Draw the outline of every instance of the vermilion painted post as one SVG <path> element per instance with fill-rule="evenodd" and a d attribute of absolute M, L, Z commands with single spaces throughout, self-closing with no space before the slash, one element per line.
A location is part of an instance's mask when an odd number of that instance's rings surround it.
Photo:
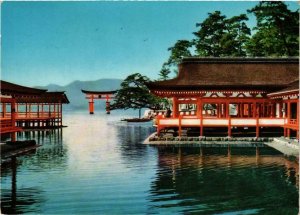
<path fill-rule="evenodd" d="M 44 103 L 42 103 L 41 108 L 42 109 L 41 112 L 42 117 L 44 117 Z"/>
<path fill-rule="evenodd" d="M 296 116 L 296 125 L 298 125 L 299 121 L 299 99 L 296 103 L 297 106 L 296 111 L 297 109 Z M 298 128 L 299 130 L 299 127 Z"/>
<path fill-rule="evenodd" d="M 6 112 L 6 103 L 2 103 L 2 108 L 3 112 L 2 115 L 3 113 L 3 118 L 5 118 Z"/>
<path fill-rule="evenodd" d="M 253 117 L 257 118 L 256 119 L 256 138 L 260 137 L 259 136 L 259 113 L 257 113 L 257 104 L 255 101 L 254 105 L 253 110 L 254 108 L 253 113 Z"/>
<path fill-rule="evenodd" d="M 62 126 L 62 103 L 60 103 L 59 113 L 60 119 L 60 126 Z"/>
<path fill-rule="evenodd" d="M 16 106 L 16 102 L 14 98 L 13 101 L 11 103 L 11 123 L 14 128 L 16 125 L 16 108 L 15 110 Z M 11 135 L 11 139 L 14 143 L 16 140 L 16 132 L 12 132 Z"/>
<path fill-rule="evenodd" d="M 259 133 L 259 119 L 260 118 L 256 117 L 256 137 L 258 138 L 260 134 Z"/>
<path fill-rule="evenodd" d="M 89 103 L 89 112 L 90 114 L 94 114 L 94 95 L 91 95 L 91 97 Z"/>
<path fill-rule="evenodd" d="M 182 132 L 181 127 L 181 118 L 183 117 L 179 116 L 178 118 L 179 122 L 179 136 L 181 137 Z"/>
<path fill-rule="evenodd" d="M 203 105 L 201 100 L 199 100 L 199 109 L 200 123 L 200 136 L 203 136 Z"/>
<path fill-rule="evenodd" d="M 26 119 L 28 115 L 28 105 L 29 104 L 25 103 L 25 115 Z"/>
<path fill-rule="evenodd" d="M 231 118 L 229 115 L 228 120 L 228 136 L 231 137 L 232 136 L 231 129 Z"/>
<path fill-rule="evenodd" d="M 31 103 L 29 103 L 29 119 L 31 116 Z"/>
<path fill-rule="evenodd" d="M 94 114 L 94 103 L 95 102 L 91 101 L 89 103 L 89 112 L 90 114 Z"/>
<path fill-rule="evenodd" d="M 39 119 L 40 115 L 40 106 L 41 105 L 37 104 L 37 116 Z"/>
<path fill-rule="evenodd" d="M 287 110 L 287 116 L 288 124 L 290 124 L 291 114 L 291 104 L 289 100 L 287 104 L 288 105 Z M 289 131 L 288 132 L 289 134 Z"/>
<path fill-rule="evenodd" d="M 178 116 L 178 105 L 177 98 L 175 97 L 173 97 L 173 118 L 177 118 Z"/>

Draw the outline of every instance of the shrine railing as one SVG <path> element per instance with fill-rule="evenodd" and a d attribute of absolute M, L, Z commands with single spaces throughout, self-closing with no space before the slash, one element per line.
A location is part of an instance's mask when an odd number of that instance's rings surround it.
<path fill-rule="evenodd" d="M 16 120 L 21 119 L 33 119 L 52 118 L 60 118 L 62 116 L 61 113 L 62 112 L 27 112 L 29 113 L 22 112 L 18 112 L 16 113 L 15 114 Z M 11 114 L 10 112 L 6 112 L 3 118 L 11 118 Z"/>
<path fill-rule="evenodd" d="M 188 117 L 168 118 L 164 118 L 160 116 L 155 119 L 156 125 L 161 126 L 187 126 L 185 127 L 192 126 L 208 126 L 206 127 L 213 126 L 235 126 L 239 127 L 246 126 L 244 127 L 251 126 L 283 126 L 285 123 L 285 118 L 206 118 Z"/>

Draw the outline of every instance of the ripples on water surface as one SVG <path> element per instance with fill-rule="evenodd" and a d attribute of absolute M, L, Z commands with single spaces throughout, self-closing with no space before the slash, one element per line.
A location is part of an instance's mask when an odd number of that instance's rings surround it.
<path fill-rule="evenodd" d="M 298 214 L 298 164 L 285 158 L 280 153 L 268 148 L 260 149 L 258 156 L 255 149 L 232 149 L 229 155 L 227 149 L 160 149 L 142 145 L 143 140 L 154 131 L 150 123 L 136 124 L 129 124 L 119 121 L 120 117 L 113 114 L 109 116 L 100 113 L 91 116 L 86 113 L 65 114 L 63 123 L 69 126 L 60 130 L 45 132 L 33 132 L 18 137 L 24 139 L 36 139 L 42 146 L 32 153 L 19 158 L 9 166 L 2 167 L 1 176 L 1 205 L 2 213 L 76 214 Z"/>

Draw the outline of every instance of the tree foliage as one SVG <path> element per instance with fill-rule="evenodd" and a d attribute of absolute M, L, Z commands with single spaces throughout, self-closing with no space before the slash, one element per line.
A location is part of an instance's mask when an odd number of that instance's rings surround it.
<path fill-rule="evenodd" d="M 246 56 L 247 52 L 246 47 L 246 45 L 249 40 L 251 32 L 250 28 L 247 26 L 246 22 L 248 18 L 245 13 L 225 20 L 225 33 L 222 38 L 221 40 L 222 54 L 221 56 Z"/>
<path fill-rule="evenodd" d="M 193 32 L 196 37 L 195 41 L 194 42 L 196 49 L 197 54 L 201 56 L 212 56 L 217 57 L 222 55 L 222 53 L 221 40 L 225 32 L 225 17 L 227 17 L 223 15 L 222 16 L 220 11 L 216 11 L 213 13 L 208 13 L 208 18 L 206 19 L 201 23 L 197 23 L 196 26 L 201 28 L 198 32 Z"/>
<path fill-rule="evenodd" d="M 170 56 L 168 60 L 164 63 L 160 72 L 161 80 L 166 80 L 173 71 L 177 72 L 177 64 L 185 57 L 193 56 L 191 50 L 195 50 L 194 56 L 227 57 L 243 57 L 252 56 L 256 57 L 263 56 L 299 56 L 299 11 L 291 11 L 284 2 L 276 1 L 261 1 L 254 7 L 247 12 L 256 16 L 257 24 L 252 30 L 253 35 L 251 37 L 251 30 L 247 25 L 248 18 L 246 14 L 235 16 L 228 18 L 219 11 L 208 13 L 208 17 L 201 23 L 197 23 L 196 26 L 199 30 L 193 33 L 195 37 L 192 41 L 184 40 L 178 40 L 173 47 L 169 48 Z"/>
<path fill-rule="evenodd" d="M 145 108 L 154 109 L 160 109 L 162 104 L 164 100 L 160 98 L 155 96 L 149 92 L 149 90 L 145 84 L 151 80 L 149 78 L 138 73 L 134 73 L 134 74 L 128 76 L 121 84 L 121 89 L 118 90 L 115 97 L 114 101 L 111 105 L 111 110 L 116 109 L 130 109 L 128 108 L 137 109 Z"/>
<path fill-rule="evenodd" d="M 197 37 L 194 41 L 196 51 L 199 56 L 210 56 L 214 57 L 231 56 L 246 56 L 246 52 L 245 47 L 250 35 L 250 29 L 247 25 L 245 21 L 249 18 L 244 14 L 227 19 L 225 15 L 222 15 L 220 11 L 216 11 L 213 13 L 209 13 L 208 18 L 204 20 L 204 22 L 196 24 L 197 27 L 200 27 L 199 31 L 193 33 Z"/>
<path fill-rule="evenodd" d="M 187 40 L 178 40 L 174 45 L 173 47 L 168 48 L 168 52 L 169 50 L 171 53 L 169 59 L 164 63 L 163 64 L 161 71 L 159 72 L 160 80 L 165 80 L 169 78 L 169 74 L 173 71 L 176 74 L 178 74 L 177 65 L 181 62 L 182 58 L 187 57 L 191 57 L 192 55 L 190 50 L 188 50 L 192 47 L 193 43 Z"/>
<path fill-rule="evenodd" d="M 159 80 L 167 80 L 169 77 L 170 72 L 171 74 L 170 66 L 166 63 L 164 63 L 159 73 Z"/>
<path fill-rule="evenodd" d="M 250 13 L 252 13 L 256 16 L 257 22 L 257 26 L 253 29 L 257 31 L 253 36 L 249 42 L 248 47 L 249 54 L 253 56 L 299 56 L 299 12 L 298 10 L 294 12 L 288 9 L 286 4 L 282 2 L 278 1 L 264 1 L 259 3 L 253 8 L 247 11 Z"/>

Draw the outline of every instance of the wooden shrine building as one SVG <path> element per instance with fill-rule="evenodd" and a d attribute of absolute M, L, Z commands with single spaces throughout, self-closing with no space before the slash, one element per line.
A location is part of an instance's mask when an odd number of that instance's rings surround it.
<path fill-rule="evenodd" d="M 156 123 L 158 134 L 171 128 L 180 136 L 186 133 L 192 135 L 205 136 L 214 135 L 237 136 L 276 136 L 299 137 L 299 58 L 185 58 L 179 65 L 179 73 L 177 77 L 170 80 L 151 82 L 147 84 L 151 92 L 157 96 L 172 99 L 172 115 L 168 118 L 162 115 L 157 116 Z"/>
<path fill-rule="evenodd" d="M 47 92 L 47 90 L 27 87 L 18 85 L 8 82 L 4 81 L 0 81 L 1 118 L 0 124 L 1 130 L 1 134 L 10 133 L 12 134 L 12 140 L 16 139 L 15 138 L 15 133 L 23 129 L 21 128 L 54 128 L 62 126 L 62 104 L 70 103 L 68 99 L 64 92 Z"/>
<path fill-rule="evenodd" d="M 86 99 L 90 100 L 89 101 L 89 112 L 90 114 L 94 114 L 94 100 L 100 99 L 101 100 L 105 100 L 106 102 L 106 113 L 109 114 L 110 114 L 110 100 L 114 98 L 114 94 L 118 91 L 93 91 L 83 90 L 84 89 L 80 90 L 86 95 Z"/>

